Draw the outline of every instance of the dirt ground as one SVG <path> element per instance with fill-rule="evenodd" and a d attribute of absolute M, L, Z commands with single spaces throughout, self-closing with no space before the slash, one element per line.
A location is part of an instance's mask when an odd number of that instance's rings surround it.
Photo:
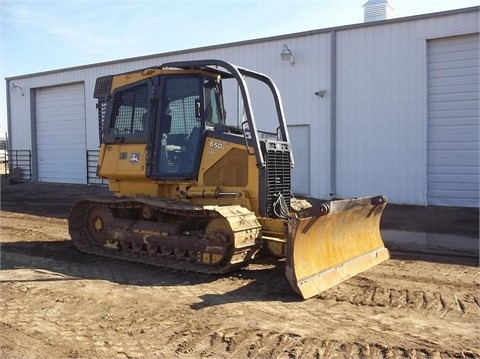
<path fill-rule="evenodd" d="M 284 261 L 264 258 L 233 274 L 210 276 L 164 269 L 83 254 L 76 250 L 70 242 L 67 227 L 69 209 L 76 199 L 108 193 L 104 187 L 28 184 L 2 185 L 1 201 L 0 342 L 0 358 L 322 358 L 480 358 L 480 310 L 478 253 L 447 253 L 423 256 L 398 249 L 391 252 L 391 259 L 304 302 L 293 293 L 283 274 Z M 439 229 L 443 232 L 463 233 L 478 242 L 478 210 L 461 211 L 449 209 L 423 210 L 407 206 L 387 206 L 381 227 L 408 230 Z"/>

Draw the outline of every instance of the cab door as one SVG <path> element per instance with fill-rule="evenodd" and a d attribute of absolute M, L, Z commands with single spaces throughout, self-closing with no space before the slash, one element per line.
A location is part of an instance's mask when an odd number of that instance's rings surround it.
<path fill-rule="evenodd" d="M 203 104 L 203 78 L 195 75 L 170 75 L 161 77 L 157 98 L 158 102 L 155 121 L 150 139 L 150 153 L 147 174 L 153 179 L 193 179 L 197 176 L 204 130 L 205 130 Z"/>

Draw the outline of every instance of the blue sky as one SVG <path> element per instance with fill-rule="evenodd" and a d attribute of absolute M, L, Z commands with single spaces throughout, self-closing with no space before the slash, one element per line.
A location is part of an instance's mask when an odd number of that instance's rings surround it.
<path fill-rule="evenodd" d="M 2 78 L 106 61 L 245 40 L 363 22 L 363 6 L 368 0 L 278 1 L 215 1 L 107 0 L 101 1 L 83 0 L 0 0 L 0 74 Z M 389 4 L 395 9 L 395 18 L 480 5 L 478 0 L 390 0 Z M 6 132 L 6 90 L 5 83 L 0 86 L 0 137 Z"/>

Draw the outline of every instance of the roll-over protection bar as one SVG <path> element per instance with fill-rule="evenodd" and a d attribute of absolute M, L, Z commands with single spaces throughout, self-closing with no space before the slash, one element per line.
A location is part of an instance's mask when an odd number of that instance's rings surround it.
<path fill-rule="evenodd" d="M 238 66 L 222 60 L 211 59 L 202 60 L 169 62 L 162 64 L 160 68 L 202 69 L 211 72 L 217 73 L 224 78 L 232 78 L 236 79 L 238 85 L 242 96 L 246 116 L 255 150 L 256 161 L 259 168 L 264 168 L 266 163 L 260 144 L 257 127 L 252 109 L 248 88 L 244 77 L 248 77 L 262 82 L 267 85 L 271 92 L 274 100 L 277 114 L 278 126 L 280 130 L 281 140 L 290 144 L 280 93 L 274 82 L 267 75 Z M 289 147 L 291 163 L 293 167 L 293 157 L 290 145 Z"/>

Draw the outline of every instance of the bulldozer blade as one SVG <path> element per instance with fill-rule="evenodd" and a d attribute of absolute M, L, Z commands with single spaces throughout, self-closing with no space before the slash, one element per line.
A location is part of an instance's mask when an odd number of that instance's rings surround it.
<path fill-rule="evenodd" d="M 389 258 L 389 252 L 384 246 L 380 233 L 380 219 L 386 204 L 386 198 L 381 196 L 344 200 L 332 201 L 322 204 L 317 215 L 305 218 L 293 217 L 289 219 L 288 228 L 288 236 L 286 252 L 286 276 L 293 289 L 305 299 L 312 297 L 376 265 Z"/>

